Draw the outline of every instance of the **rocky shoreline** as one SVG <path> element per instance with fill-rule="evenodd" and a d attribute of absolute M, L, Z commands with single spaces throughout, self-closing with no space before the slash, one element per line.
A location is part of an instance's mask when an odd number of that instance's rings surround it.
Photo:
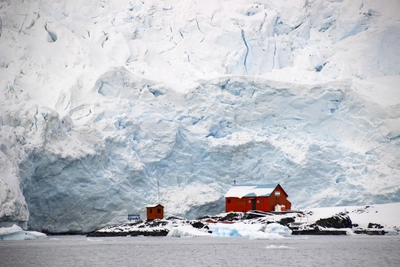
<path fill-rule="evenodd" d="M 298 218 L 307 216 L 304 212 L 295 211 L 266 213 L 257 211 L 244 212 L 246 213 L 237 212 L 227 213 L 214 216 L 204 216 L 200 217 L 195 220 L 189 220 L 178 217 L 171 217 L 161 220 L 141 220 L 118 225 L 105 227 L 87 234 L 88 237 L 132 236 L 167 236 L 172 228 L 182 226 L 190 226 L 199 230 L 205 233 L 213 233 L 208 226 L 219 224 L 233 224 L 238 223 L 267 225 L 271 223 L 277 223 L 290 229 L 292 235 L 349 235 L 354 234 L 377 235 L 384 235 L 389 233 L 381 225 L 373 223 L 369 223 L 367 228 L 360 228 L 356 223 L 355 225 L 347 214 L 342 212 L 327 218 L 322 218 L 314 222 L 299 222 Z"/>
<path fill-rule="evenodd" d="M 161 229 L 163 230 L 153 230 L 139 231 L 119 232 L 105 232 L 95 231 L 88 234 L 87 233 L 87 237 L 106 237 L 125 236 L 167 236 L 170 230 L 166 229 Z"/>

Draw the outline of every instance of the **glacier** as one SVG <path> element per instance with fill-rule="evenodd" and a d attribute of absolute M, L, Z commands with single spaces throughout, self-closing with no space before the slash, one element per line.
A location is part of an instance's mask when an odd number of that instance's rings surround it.
<path fill-rule="evenodd" d="M 280 183 L 288 194 L 294 208 L 373 204 L 400 202 L 400 50 L 400 2 L 395 0 L 317 1 L 302 0 L 216 1 L 167 0 L 163 1 L 93 0 L 77 1 L 3 0 L 0 5 L 0 227 L 16 225 L 50 233 L 87 233 L 108 224 L 124 222 L 128 213 L 140 213 L 144 218 L 146 205 L 158 202 L 164 205 L 166 214 L 193 218 L 200 215 L 218 213 L 224 210 L 224 195 L 235 180 L 241 183 Z"/>

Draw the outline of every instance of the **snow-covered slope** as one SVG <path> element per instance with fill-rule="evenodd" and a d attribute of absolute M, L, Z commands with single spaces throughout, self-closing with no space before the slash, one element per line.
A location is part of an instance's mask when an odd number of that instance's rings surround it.
<path fill-rule="evenodd" d="M 162 1 L 38 1 L 6 1 L 0 3 L 0 225 L 28 222 L 31 229 L 53 232 L 87 232 L 108 223 L 123 220 L 128 212 L 144 213 L 144 206 L 158 201 L 158 191 L 166 213 L 190 217 L 220 212 L 224 209 L 223 196 L 234 179 L 242 183 L 280 183 L 288 193 L 295 208 L 378 203 L 400 201 L 400 64 L 400 4 L 398 0 L 370 1 L 213 1 L 166 0 Z"/>

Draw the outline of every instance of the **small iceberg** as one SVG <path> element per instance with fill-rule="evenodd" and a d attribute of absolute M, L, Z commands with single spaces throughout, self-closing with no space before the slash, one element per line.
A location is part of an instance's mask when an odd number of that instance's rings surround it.
<path fill-rule="evenodd" d="M 0 241 L 7 240 L 29 240 L 48 237 L 46 235 L 46 234 L 40 232 L 32 231 L 26 231 L 24 230 L 20 227 L 14 224 L 12 227 L 1 227 L 0 230 Z"/>
<path fill-rule="evenodd" d="M 246 237 L 252 239 L 280 239 L 291 235 L 291 231 L 288 227 L 275 223 L 268 224 L 267 226 L 261 223 L 250 224 L 244 223 L 235 223 L 231 224 L 218 223 L 211 225 L 210 223 L 209 227 L 213 235 L 217 236 L 230 237 Z"/>
<path fill-rule="evenodd" d="M 284 226 L 278 223 L 270 223 L 269 225 L 268 223 L 264 230 L 265 233 L 274 233 L 278 234 L 282 236 L 290 236 L 292 232 L 287 226 Z"/>
<path fill-rule="evenodd" d="M 190 225 L 180 225 L 182 226 L 174 227 L 169 231 L 169 232 L 167 236 L 172 237 L 198 237 L 211 236 L 210 233 L 200 230 L 195 228 Z"/>

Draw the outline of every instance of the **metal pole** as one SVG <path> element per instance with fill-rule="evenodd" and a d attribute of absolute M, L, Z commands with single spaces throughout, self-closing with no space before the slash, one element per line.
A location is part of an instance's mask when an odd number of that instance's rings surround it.
<path fill-rule="evenodd" d="M 160 204 L 160 198 L 159 185 L 159 181 L 157 181 L 158 193 L 158 204 Z"/>

